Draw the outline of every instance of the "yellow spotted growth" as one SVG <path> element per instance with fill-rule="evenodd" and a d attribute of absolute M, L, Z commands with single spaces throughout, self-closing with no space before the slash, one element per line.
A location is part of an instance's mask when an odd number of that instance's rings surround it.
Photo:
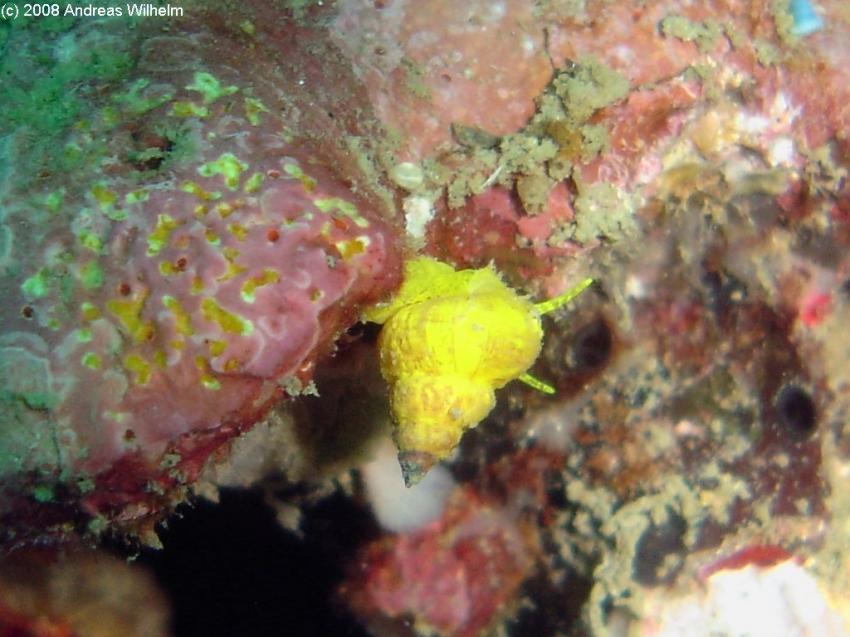
<path fill-rule="evenodd" d="M 381 371 L 390 388 L 390 400 L 400 461 L 407 485 L 416 483 L 435 462 L 447 456 L 457 445 L 464 431 L 480 422 L 495 406 L 495 390 L 514 379 L 520 379 L 549 394 L 555 390 L 525 373 L 540 353 L 543 333 L 540 316 L 571 301 L 593 282 L 587 278 L 570 291 L 549 301 L 536 305 L 507 286 L 492 267 L 457 271 L 448 265 L 427 257 L 421 257 L 406 263 L 404 284 L 391 301 L 365 311 L 364 320 L 384 324 L 379 339 Z"/>

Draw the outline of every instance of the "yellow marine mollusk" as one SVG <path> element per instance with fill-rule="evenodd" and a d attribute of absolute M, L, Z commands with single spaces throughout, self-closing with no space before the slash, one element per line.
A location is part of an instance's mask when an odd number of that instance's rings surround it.
<path fill-rule="evenodd" d="M 533 303 L 506 285 L 492 266 L 479 269 L 455 270 L 449 265 L 427 257 L 420 257 L 406 263 L 404 284 L 391 300 L 368 309 L 363 320 L 384 324 L 378 340 L 381 371 L 390 388 L 390 403 L 401 466 L 407 486 L 417 483 L 434 463 L 446 457 L 457 445 L 464 431 L 480 422 L 495 406 L 495 390 L 518 378 L 547 393 L 555 392 L 551 387 L 525 373 L 540 353 L 543 333 L 540 316 L 569 302 L 593 282 L 588 278 L 565 294 L 540 304 Z"/>

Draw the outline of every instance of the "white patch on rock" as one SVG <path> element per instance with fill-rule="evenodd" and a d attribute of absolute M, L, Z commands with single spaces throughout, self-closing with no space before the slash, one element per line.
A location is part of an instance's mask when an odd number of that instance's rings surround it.
<path fill-rule="evenodd" d="M 439 518 L 442 514 L 447 497 L 452 491 L 455 484 L 448 470 L 440 464 L 433 467 L 420 482 L 409 488 L 405 486 L 397 455 L 397 449 L 390 439 L 386 439 L 377 449 L 373 460 L 361 468 L 361 475 L 365 484 L 367 497 L 376 519 L 383 528 L 390 532 L 405 533 L 413 532 Z"/>
<path fill-rule="evenodd" d="M 435 212 L 431 200 L 426 197 L 416 195 L 412 195 L 404 199 L 403 208 L 405 213 L 406 229 L 407 234 L 415 244 L 420 244 L 424 242 L 426 226 L 434 216 Z"/>

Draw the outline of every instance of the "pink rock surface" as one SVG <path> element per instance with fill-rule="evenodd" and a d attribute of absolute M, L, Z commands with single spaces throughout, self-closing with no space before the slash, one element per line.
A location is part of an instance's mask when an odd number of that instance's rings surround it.
<path fill-rule="evenodd" d="M 848 187 L 850 15 L 845 4 L 834 0 L 814 4 L 824 28 L 804 37 L 793 37 L 786 2 L 689 2 L 538 4 L 526 26 L 528 34 L 544 33 L 555 82 L 583 68 L 589 55 L 627 80 L 627 90 L 577 123 L 544 103 L 553 90 L 506 93 L 482 105 L 460 91 L 457 100 L 478 104 L 473 114 L 437 98 L 428 102 L 428 117 L 479 127 L 447 151 L 451 132 L 424 135 L 442 172 L 435 177 L 437 194 L 413 189 L 409 203 L 432 197 L 433 216 L 425 234 L 426 252 L 468 268 L 494 262 L 511 282 L 539 299 L 555 294 L 578 277 L 592 274 L 599 284 L 548 324 L 543 350 L 533 373 L 558 389 L 552 400 L 515 385 L 504 388 L 498 409 L 471 435 L 453 465 L 473 489 L 488 482 L 495 457 L 517 465 L 526 449 L 549 444 L 567 455 L 566 463 L 553 463 L 543 494 L 525 491 L 522 481 L 506 482 L 505 493 L 520 491 L 547 514 L 536 522 L 547 549 L 541 568 L 555 592 L 524 591 L 546 634 L 625 634 L 663 615 L 672 591 L 691 586 L 694 560 L 710 563 L 745 546 L 778 547 L 798 555 L 828 594 L 823 605 L 846 616 L 848 557 L 843 530 L 847 523 L 848 409 L 847 339 L 850 226 Z M 455 545 L 406 552 L 413 538 L 386 538 L 362 554 L 358 566 L 364 595 L 352 604 L 378 626 L 377 616 L 413 615 L 416 634 L 427 634 L 432 625 L 425 599 L 440 599 L 431 566 Z M 464 28 L 436 18 L 420 31 L 434 33 L 446 57 L 465 49 Z M 423 116 L 398 99 L 378 110 L 401 131 L 417 131 Z M 474 61 L 509 75 L 524 63 L 503 53 L 495 35 L 492 56 L 482 48 Z M 589 157 L 581 153 L 582 126 L 604 128 L 607 141 Z M 533 120 L 505 134 L 503 115 L 532 105 Z M 526 178 L 551 186 L 550 197 L 524 200 L 521 186 Z M 748 624 L 730 605 L 719 608 L 730 634 Z M 421 564 L 428 584 L 406 578 L 408 564 Z M 639 605 L 644 594 L 661 601 L 660 616 Z M 508 634 L 523 634 L 515 617 L 498 628 Z M 781 611 L 787 603 L 777 595 L 764 612 Z M 400 37 L 392 42 L 413 58 L 413 45 Z M 507 15 L 524 15 L 513 3 L 501 3 Z M 400 90 L 390 74 L 383 74 L 386 90 Z M 548 142 L 558 148 L 526 160 Z M 407 3 L 396 3 L 400 15 L 413 15 Z M 568 608 L 581 608 L 580 616 L 564 620 Z M 551 157 L 570 160 L 568 171 Z M 576 586 L 575 572 L 588 587 Z"/>
<path fill-rule="evenodd" d="M 497 502 L 484 497 L 470 489 L 459 487 L 450 497 L 442 518 L 413 533 L 387 537 L 364 548 L 342 594 L 363 618 L 384 616 L 399 619 L 409 615 L 413 617 L 417 631 L 435 631 L 448 637 L 473 637 L 482 633 L 514 601 L 517 590 L 533 565 L 536 543 L 528 528 Z"/>
<path fill-rule="evenodd" d="M 329 353 L 338 334 L 357 320 L 360 305 L 376 299 L 397 282 L 400 263 L 394 232 L 378 202 L 365 187 L 352 193 L 353 170 L 345 158 L 334 162 L 338 147 L 315 140 L 323 132 L 313 120 L 330 119 L 319 98 L 276 89 L 268 82 L 248 82 L 230 63 L 245 64 L 261 76 L 261 53 L 239 59 L 236 40 L 211 40 L 203 30 L 185 36 L 182 54 L 173 60 L 162 54 L 176 43 L 167 37 L 130 38 L 138 63 L 131 77 L 99 87 L 83 120 L 56 133 L 58 143 L 82 156 L 74 169 L 54 171 L 49 157 L 40 176 L 23 169 L 42 160 L 27 144 L 27 128 L 16 129 L 9 148 L 16 171 L 2 186 L 3 303 L 0 309 L 0 381 L 5 404 L 0 431 L 0 516 L 26 528 L 33 510 L 45 510 L 50 521 L 62 520 L 77 497 L 89 515 L 128 520 L 162 509 L 154 501 L 177 485 L 190 483 L 212 451 L 257 421 L 278 400 L 305 390 L 317 359 Z M 112 38 L 108 30 L 67 37 Z M 282 119 L 280 112 L 301 107 L 306 113 Z M 293 37 L 282 22 L 274 35 Z M 293 78 L 280 86 L 299 86 Z M 296 69 L 308 75 L 309 64 Z"/>
<path fill-rule="evenodd" d="M 531 98 L 540 92 L 548 80 L 552 69 L 545 50 L 545 34 L 533 17 L 533 5 L 522 0 L 458 2 L 447 0 L 420 2 L 408 0 L 381 1 L 372 3 L 345 2 L 332 28 L 332 37 L 349 58 L 368 89 L 377 113 L 386 124 L 401 133 L 408 159 L 420 160 L 449 141 L 449 126 L 453 121 L 477 126 L 496 134 L 510 133 L 523 125 L 535 109 Z"/>

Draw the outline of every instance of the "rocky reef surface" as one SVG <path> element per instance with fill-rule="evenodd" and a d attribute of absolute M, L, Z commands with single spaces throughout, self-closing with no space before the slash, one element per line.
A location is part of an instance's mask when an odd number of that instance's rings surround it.
<path fill-rule="evenodd" d="M 498 405 L 444 464 L 453 479 L 441 479 L 416 525 L 400 522 L 352 555 L 338 595 L 375 635 L 706 635 L 771 634 L 769 622 L 751 626 L 734 601 L 756 589 L 758 612 L 796 630 L 786 635 L 847 635 L 850 507 L 841 487 L 849 469 L 850 243 L 850 12 L 841 0 L 806 3 L 781 0 L 631 3 L 342 1 L 183 4 L 183 16 L 32 19 L 2 26 L 2 88 L 9 101 L 0 133 L 0 452 L 2 539 L 6 547 L 117 532 L 155 542 L 154 525 L 192 491 L 213 498 L 218 487 L 262 484 L 282 523 L 296 529 L 315 501 L 333 491 L 372 505 L 383 521 L 387 503 L 405 499 L 385 485 L 402 477 L 369 464 L 390 427 L 386 394 L 375 363 L 375 328 L 357 323 L 362 310 L 397 289 L 403 262 L 423 253 L 463 269 L 493 264 L 511 287 L 536 300 L 552 298 L 588 276 L 596 282 L 574 304 L 544 317 L 543 351 L 531 372 L 557 390 L 549 396 L 514 382 L 498 392 Z"/>

